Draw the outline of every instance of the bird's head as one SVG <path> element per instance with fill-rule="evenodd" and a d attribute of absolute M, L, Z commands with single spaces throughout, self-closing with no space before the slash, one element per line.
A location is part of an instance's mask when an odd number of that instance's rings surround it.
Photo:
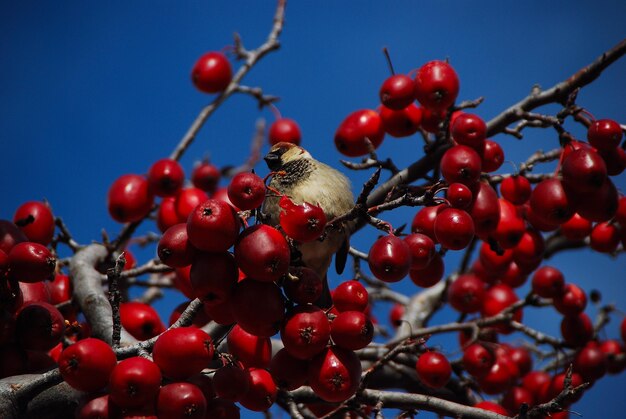
<path fill-rule="evenodd" d="M 269 169 L 273 171 L 280 170 L 286 163 L 301 159 L 310 159 L 311 155 L 307 151 L 300 147 L 291 143 L 283 142 L 279 142 L 273 146 L 264 158 Z"/>

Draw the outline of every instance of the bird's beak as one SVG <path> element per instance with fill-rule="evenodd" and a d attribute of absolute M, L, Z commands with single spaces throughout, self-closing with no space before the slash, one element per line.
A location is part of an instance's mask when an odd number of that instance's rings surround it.
<path fill-rule="evenodd" d="M 281 160 L 280 156 L 272 152 L 269 152 L 264 158 L 265 161 L 267 165 L 270 170 L 274 171 L 278 170 L 281 166 Z"/>

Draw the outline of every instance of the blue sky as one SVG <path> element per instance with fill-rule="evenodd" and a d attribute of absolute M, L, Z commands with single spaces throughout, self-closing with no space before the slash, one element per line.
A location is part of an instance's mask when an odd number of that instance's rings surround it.
<path fill-rule="evenodd" d="M 273 1 L 190 1 L 74 2 L 0 2 L 0 142 L 2 149 L 0 156 L 0 218 L 10 218 L 23 201 L 48 198 L 56 214 L 62 216 L 79 242 L 99 241 L 102 228 L 114 235 L 121 227 L 107 216 L 106 191 L 116 177 L 125 173 L 145 173 L 153 161 L 168 156 L 198 112 L 212 98 L 195 90 L 188 79 L 191 68 L 200 54 L 232 45 L 232 33 L 239 32 L 250 49 L 263 42 L 272 23 Z M 281 50 L 265 58 L 243 82 L 282 97 L 278 106 L 283 115 L 297 120 L 303 130 L 303 145 L 317 158 L 338 167 L 340 157 L 331 140 L 341 119 L 356 109 L 377 107 L 379 85 L 389 74 L 381 49 L 388 46 L 396 71 L 406 73 L 433 59 L 449 59 L 461 78 L 460 100 L 486 97 L 476 112 L 487 120 L 526 95 L 534 84 L 548 87 L 570 75 L 624 38 L 625 2 L 559 2 L 363 1 L 339 2 L 327 1 L 294 1 L 288 5 Z M 189 175 L 194 162 L 208 155 L 217 165 L 238 164 L 246 160 L 256 118 L 274 118 L 268 110 L 260 112 L 250 97 L 233 97 L 211 118 L 181 162 Z M 624 259 L 578 251 L 549 261 L 586 290 L 599 289 L 608 301 L 625 308 Z M 621 60 L 581 93 L 578 102 L 599 118 L 613 118 L 626 123 L 626 59 Z M 626 406 L 621 390 L 626 379 L 609 377 L 596 384 L 574 409 L 588 417 L 617 417 Z M 559 144 L 552 130 L 529 131 L 524 142 L 503 136 L 494 138 L 504 147 L 507 159 L 520 163 L 536 149 L 552 149 Z M 392 156 L 399 167 L 422 156 L 421 138 L 397 139 L 388 137 L 378 151 L 381 158 Z M 558 333 L 559 317 L 546 308 L 526 316 L 550 333 Z M 352 243 L 364 251 L 377 232 L 364 230 Z M 410 222 L 414 209 L 388 215 L 394 225 Z M 172 297 L 158 303 L 165 320 L 180 298 Z M 397 285 L 399 291 L 410 293 L 417 291 L 408 279 Z M 617 316 L 607 329 L 608 337 L 617 337 Z M 356 188 L 368 174 L 350 174 Z M 452 252 L 448 266 L 455 266 L 459 254 Z M 155 254 L 137 251 L 143 262 Z M 626 188 L 623 176 L 615 182 L 623 192 Z M 444 313 L 436 321 L 451 320 L 454 316 Z M 387 317 L 382 308 L 375 311 L 382 321 Z M 585 138 L 577 127 L 569 126 L 575 135 Z M 268 172 L 262 163 L 257 169 L 261 175 Z M 457 350 L 440 342 L 453 356 Z M 143 231 L 156 230 L 155 225 L 146 225 Z"/>

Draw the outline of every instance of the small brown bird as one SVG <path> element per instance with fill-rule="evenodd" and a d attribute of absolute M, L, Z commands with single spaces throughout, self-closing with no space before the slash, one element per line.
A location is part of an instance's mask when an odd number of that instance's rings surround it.
<path fill-rule="evenodd" d="M 281 142 L 274 145 L 265 157 L 269 169 L 278 173 L 272 177 L 269 186 L 288 197 L 296 204 L 307 202 L 321 207 L 329 221 L 350 211 L 354 205 L 354 200 L 349 179 L 340 172 L 316 160 L 304 149 L 290 143 Z M 323 281 L 324 290 L 318 304 L 326 308 L 332 303 L 328 287 L 327 274 L 333 255 L 337 254 L 335 263 L 338 274 L 342 272 L 346 262 L 349 245 L 349 227 L 344 224 L 327 229 L 327 234 L 320 239 L 299 245 L 303 264 L 316 272 Z M 280 197 L 268 192 L 262 210 L 268 218 L 267 224 L 278 226 L 280 210 L 279 203 Z"/>

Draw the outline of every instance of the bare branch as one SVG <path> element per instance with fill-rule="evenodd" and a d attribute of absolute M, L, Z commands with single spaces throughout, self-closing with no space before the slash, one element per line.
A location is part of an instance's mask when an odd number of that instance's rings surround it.
<path fill-rule="evenodd" d="M 285 6 L 286 4 L 285 0 L 279 0 L 274 17 L 274 22 L 271 30 L 265 43 L 253 51 L 244 51 L 241 41 L 236 38 L 235 41 L 238 55 L 246 59 L 244 63 L 234 75 L 230 83 L 223 92 L 216 97 L 209 105 L 203 108 L 170 156 L 173 160 L 179 160 L 187 149 L 195 139 L 198 133 L 206 121 L 224 101 L 239 89 L 240 83 L 243 78 L 258 61 L 271 51 L 277 50 L 280 46 L 278 39 L 283 27 Z"/>
<path fill-rule="evenodd" d="M 417 409 L 435 412 L 453 417 L 460 417 L 470 419 L 507 419 L 508 417 L 485 410 L 467 406 L 435 397 L 430 395 L 374 390 L 367 389 L 360 394 L 358 400 L 368 405 L 376 405 L 381 401 L 386 408 L 394 408 L 406 410 Z M 313 391 L 308 387 L 303 387 L 290 393 L 296 401 L 305 403 L 310 402 L 315 402 L 319 400 Z"/>
<path fill-rule="evenodd" d="M 538 88 L 534 88 L 530 95 L 510 107 L 498 115 L 487 123 L 487 136 L 491 137 L 499 133 L 504 132 L 505 128 L 512 123 L 523 119 L 525 112 L 529 112 L 538 107 L 551 103 L 558 103 L 565 104 L 572 92 L 579 88 L 587 85 L 592 82 L 609 66 L 621 57 L 626 53 L 626 38 L 611 49 L 604 53 L 593 62 L 576 73 L 567 79 L 557 84 L 548 90 L 542 91 Z"/>

